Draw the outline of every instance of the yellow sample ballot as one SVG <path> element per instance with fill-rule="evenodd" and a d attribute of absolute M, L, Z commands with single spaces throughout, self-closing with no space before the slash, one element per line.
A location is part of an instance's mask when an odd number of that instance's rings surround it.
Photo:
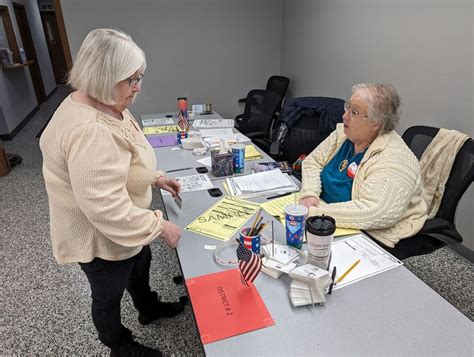
<path fill-rule="evenodd" d="M 145 135 L 155 134 L 172 133 L 177 133 L 179 130 L 177 126 L 175 125 L 171 125 L 173 126 L 155 126 L 145 127 L 144 126 L 143 131 Z"/>
<path fill-rule="evenodd" d="M 228 240 L 234 236 L 248 219 L 253 215 L 260 206 L 256 203 L 244 200 L 232 198 L 226 196 L 207 210 L 186 227 L 184 229 L 191 231 L 216 239 L 224 241 Z"/>
<path fill-rule="evenodd" d="M 274 199 L 261 204 L 261 207 L 270 214 L 279 220 L 285 226 L 285 210 L 286 206 L 299 202 L 299 193 L 295 193 L 290 195 L 285 196 Z M 334 235 L 336 237 L 350 235 L 361 233 L 360 230 L 355 229 L 341 228 L 336 228 Z M 336 224 L 337 227 L 337 221 Z"/>

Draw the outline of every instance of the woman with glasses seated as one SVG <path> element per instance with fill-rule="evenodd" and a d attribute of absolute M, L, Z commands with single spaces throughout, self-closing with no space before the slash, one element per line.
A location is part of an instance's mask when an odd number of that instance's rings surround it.
<path fill-rule="evenodd" d="M 92 294 L 92 318 L 100 340 L 111 349 L 114 356 L 144 355 L 161 355 L 160 351 L 143 346 L 133 340 L 131 331 L 121 324 L 120 304 L 123 292 L 127 289 L 139 314 L 138 321 L 145 326 L 158 318 L 175 316 L 185 308 L 180 302 L 169 303 L 161 302 L 158 294 L 150 290 L 149 281 L 151 254 L 149 245 L 157 238 L 163 239 L 169 247 L 175 248 L 181 235 L 181 228 L 165 220 L 161 211 L 149 209 L 152 197 L 152 185 L 168 191 L 174 196 L 180 193 L 180 184 L 157 170 L 155 154 L 136 121 L 128 110 L 140 90 L 146 64 L 145 55 L 128 34 L 108 29 L 96 29 L 89 33 L 82 44 L 69 77 L 69 83 L 75 90 L 59 106 L 41 137 L 40 145 L 43 156 L 43 172 L 49 200 L 51 233 L 53 254 L 59 264 L 78 263 L 88 279 Z"/>
<path fill-rule="evenodd" d="M 338 227 L 365 230 L 386 249 L 401 259 L 409 255 L 409 249 L 405 242 L 422 228 L 426 218 L 427 207 L 422 197 L 422 182 L 418 160 L 394 129 L 400 118 L 400 98 L 394 87 L 386 84 L 360 84 L 353 87 L 351 98 L 345 104 L 345 111 L 343 121 L 329 137 L 324 141 L 303 161 L 301 203 L 308 207 L 310 216 L 325 214 L 334 218 Z"/>

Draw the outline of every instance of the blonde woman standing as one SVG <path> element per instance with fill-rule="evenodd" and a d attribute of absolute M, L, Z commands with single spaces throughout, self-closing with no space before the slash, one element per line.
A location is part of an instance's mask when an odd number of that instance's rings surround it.
<path fill-rule="evenodd" d="M 140 91 L 146 64 L 145 55 L 128 34 L 112 29 L 96 29 L 89 33 L 82 44 L 69 77 L 69 83 L 75 90 L 59 106 L 41 137 L 40 145 L 43 156 L 43 173 L 49 200 L 51 234 L 54 257 L 59 264 L 78 263 L 88 278 L 92 294 L 92 318 L 101 342 L 110 348 L 112 356 L 161 355 L 160 351 L 143 346 L 134 341 L 131 332 L 121 323 L 120 304 L 125 288 L 130 293 L 141 324 L 148 324 L 159 318 L 175 316 L 183 310 L 183 303 L 162 303 L 156 292 L 150 291 L 149 274 L 151 255 L 149 244 L 157 238 L 163 239 L 170 247 L 175 248 L 182 233 L 179 227 L 163 219 L 163 212 L 149 210 L 152 196 L 152 185 L 168 191 L 173 195 L 179 194 L 180 186 L 177 181 L 156 170 L 156 160 L 153 148 L 149 144 L 136 121 L 127 109 Z"/>

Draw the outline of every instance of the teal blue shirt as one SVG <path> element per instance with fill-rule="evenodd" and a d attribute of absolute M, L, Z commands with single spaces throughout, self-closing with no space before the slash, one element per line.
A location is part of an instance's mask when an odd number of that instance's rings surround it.
<path fill-rule="evenodd" d="M 322 192 L 320 196 L 326 203 L 346 202 L 351 200 L 351 195 L 354 176 L 366 150 L 358 154 L 354 155 L 354 145 L 351 141 L 347 139 L 330 162 L 323 168 L 320 175 L 322 187 Z"/>

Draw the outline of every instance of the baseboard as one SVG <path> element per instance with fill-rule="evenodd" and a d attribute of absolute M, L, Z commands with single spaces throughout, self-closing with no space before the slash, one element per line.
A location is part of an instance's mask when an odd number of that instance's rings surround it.
<path fill-rule="evenodd" d="M 12 140 L 18 133 L 29 121 L 38 111 L 40 107 L 37 105 L 22 121 L 10 134 L 0 134 L 0 139 L 7 141 Z"/>

